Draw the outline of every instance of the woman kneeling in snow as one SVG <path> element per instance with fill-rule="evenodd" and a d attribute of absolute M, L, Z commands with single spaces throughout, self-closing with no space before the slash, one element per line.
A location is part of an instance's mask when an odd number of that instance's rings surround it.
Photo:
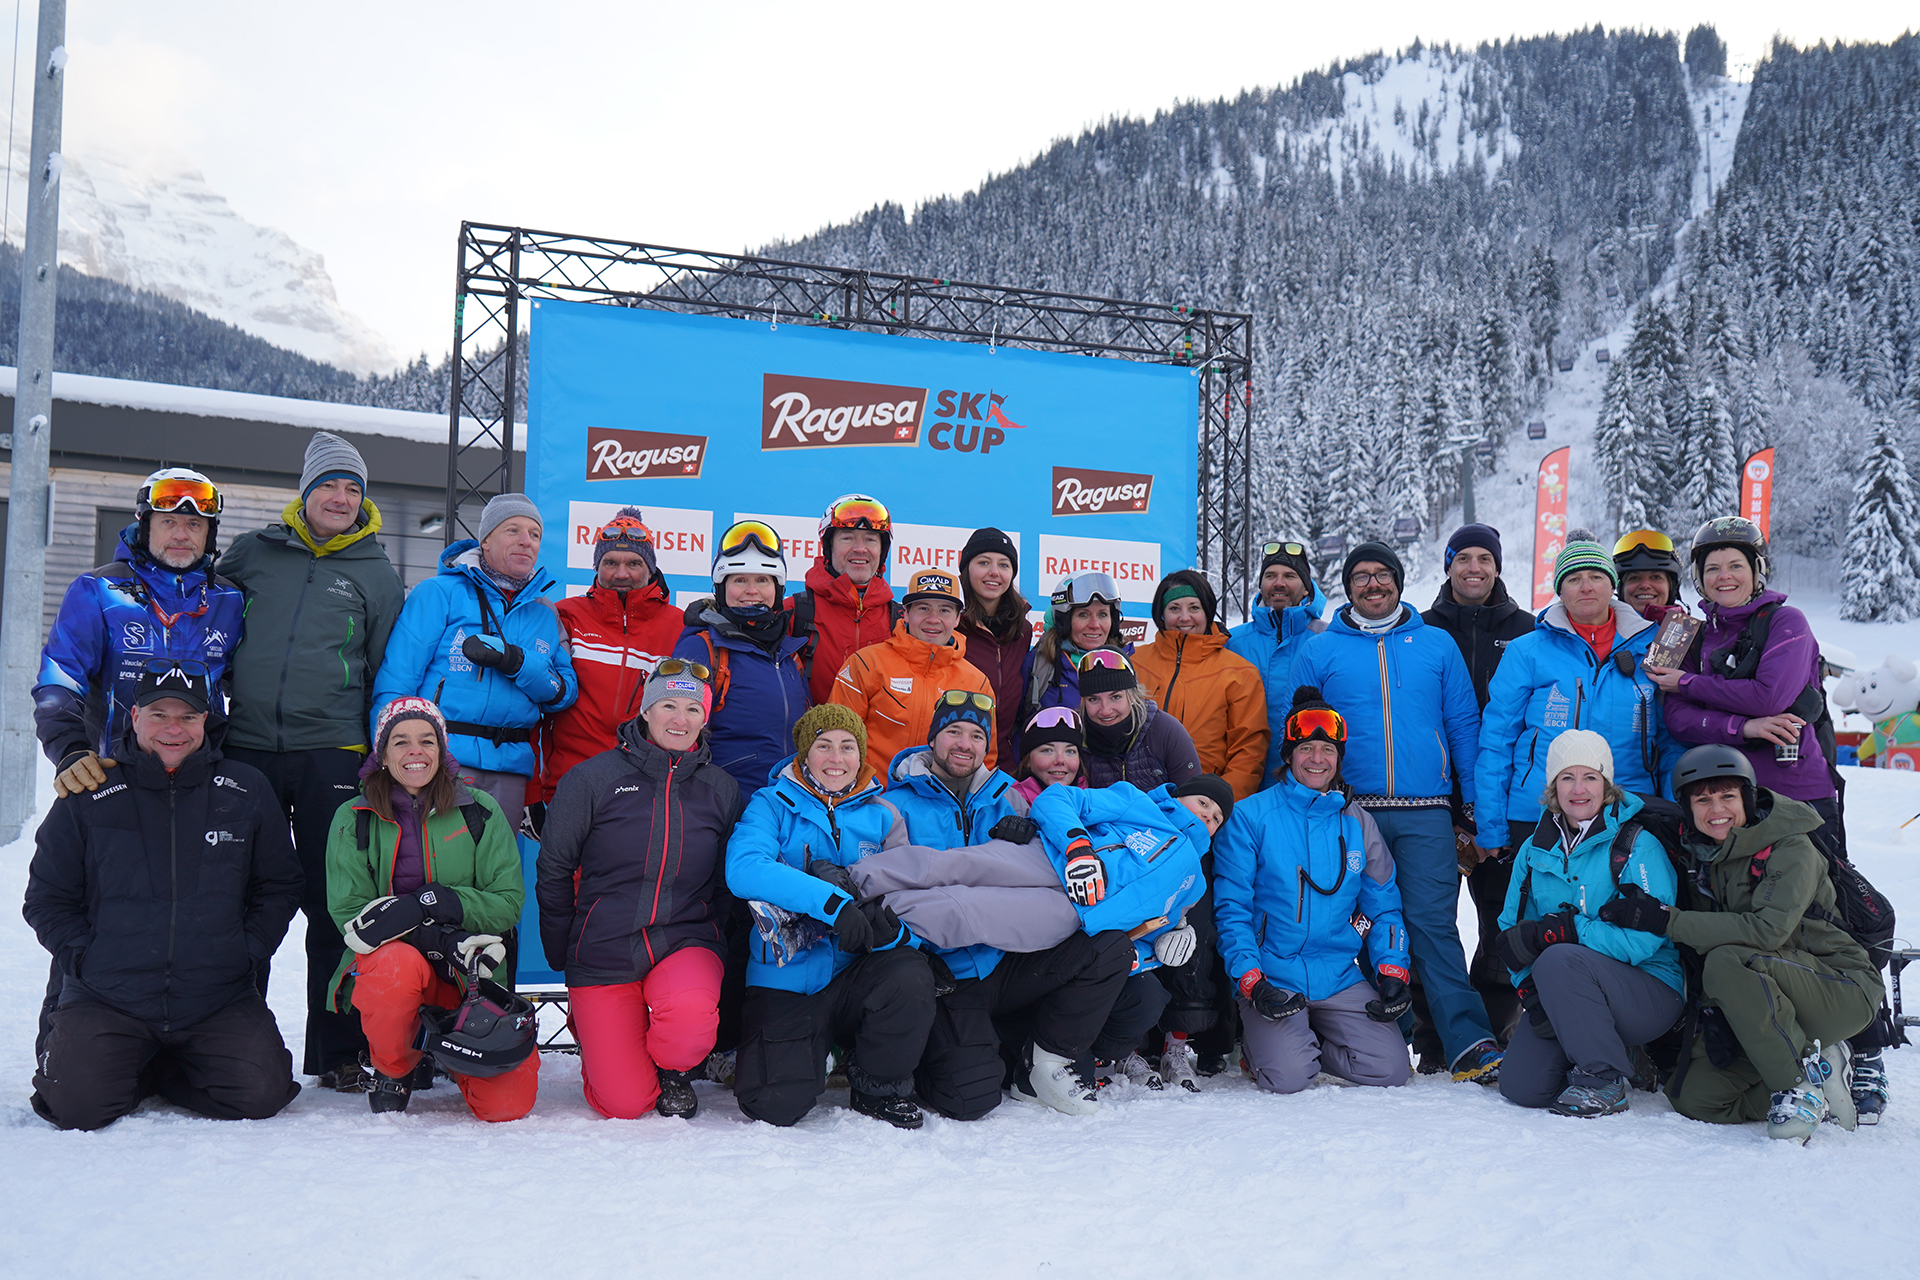
<path fill-rule="evenodd" d="M 1239 802 L 1215 849 L 1214 914 L 1226 967 L 1240 994 L 1243 1046 L 1257 1085 L 1276 1094 L 1301 1092 L 1321 1070 L 1359 1085 L 1403 1085 L 1411 1074 L 1406 1042 L 1394 1024 L 1410 1005 L 1406 935 L 1392 858 L 1371 817 L 1354 802 L 1339 774 L 1347 736 L 1345 720 L 1311 686 L 1298 688 L 1285 727 L 1282 782 Z"/>

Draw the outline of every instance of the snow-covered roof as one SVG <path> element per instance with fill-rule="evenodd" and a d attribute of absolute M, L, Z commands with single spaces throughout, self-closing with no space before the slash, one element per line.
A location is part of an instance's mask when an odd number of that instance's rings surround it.
<path fill-rule="evenodd" d="M 179 413 L 205 417 L 284 424 L 297 427 L 404 438 L 429 443 L 443 443 L 447 438 L 447 417 L 443 414 L 379 408 L 58 372 L 54 374 L 54 399 L 69 402 Z M 17 369 L 0 366 L 0 395 L 11 396 L 15 394 Z M 462 440 L 472 439 L 480 430 L 474 419 L 462 418 Z M 525 426 L 522 422 L 515 430 L 515 450 L 525 451 Z"/>

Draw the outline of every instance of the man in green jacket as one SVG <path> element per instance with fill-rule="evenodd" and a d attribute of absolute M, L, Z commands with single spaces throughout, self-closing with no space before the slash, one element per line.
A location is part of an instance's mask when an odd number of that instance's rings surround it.
<path fill-rule="evenodd" d="M 1825 858 L 1807 838 L 1823 821 L 1812 807 L 1758 787 L 1748 758 L 1735 747 L 1706 744 L 1683 754 L 1674 772 L 1674 793 L 1689 816 L 1683 834 L 1694 865 L 1681 877 L 1681 906 L 1670 909 L 1628 882 L 1597 914 L 1608 923 L 1666 935 L 1698 958 L 1688 1041 L 1667 1088 L 1675 1110 L 1690 1118 L 1721 1124 L 1767 1119 L 1769 1137 L 1806 1141 L 1829 1116 L 1850 1130 L 1855 1124 L 1846 1041 L 1874 1018 L 1884 995 L 1882 980 L 1867 952 L 1841 925 Z"/>
<path fill-rule="evenodd" d="M 232 664 L 232 708 L 223 753 L 264 773 L 288 817 L 306 881 L 302 909 L 306 916 L 308 1012 L 303 1070 L 327 1087 L 356 1091 L 366 1087 L 360 1060 L 365 1043 L 356 1014 L 331 1012 L 326 997 L 329 981 L 346 947 L 327 909 L 326 845 L 329 824 L 340 804 L 358 792 L 357 774 L 365 753 L 372 684 L 405 594 L 401 579 L 375 536 L 382 525 L 379 510 L 364 494 L 368 468 L 353 445 L 325 431 L 316 433 L 306 450 L 299 499 L 287 505 L 282 522 L 239 536 L 220 560 L 217 571 L 240 586 L 246 599 L 246 630 Z"/>

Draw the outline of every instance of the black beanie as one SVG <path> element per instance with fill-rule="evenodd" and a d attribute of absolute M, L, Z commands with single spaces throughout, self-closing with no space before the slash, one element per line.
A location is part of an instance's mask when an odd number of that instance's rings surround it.
<path fill-rule="evenodd" d="M 1078 689 L 1082 696 L 1118 691 L 1137 687 L 1139 682 L 1136 673 L 1132 670 L 1129 659 L 1128 665 L 1116 668 L 1097 665 L 1081 668 L 1078 672 Z M 1102 653 L 1114 653 L 1124 657 L 1119 650 L 1102 648 L 1089 651 L 1089 654 Z"/>
<path fill-rule="evenodd" d="M 1455 531 L 1447 540 L 1443 568 L 1450 567 L 1452 560 L 1460 551 L 1472 547 L 1482 548 L 1490 552 L 1495 562 L 1497 575 L 1503 568 L 1501 539 L 1498 530 L 1489 525 L 1476 523 L 1466 525 Z"/>
<path fill-rule="evenodd" d="M 969 582 L 968 567 L 974 557 L 985 553 L 997 553 L 1006 556 L 1012 565 L 1014 577 L 1018 578 L 1019 558 L 1017 549 L 1008 535 L 994 526 L 974 530 L 961 551 L 959 562 L 960 575 L 964 582 Z"/>
<path fill-rule="evenodd" d="M 1218 615 L 1217 599 L 1213 590 L 1202 573 L 1191 569 L 1176 570 L 1163 578 L 1152 595 L 1151 614 L 1157 630 L 1166 631 L 1164 612 L 1169 591 L 1177 587 L 1186 587 L 1193 596 L 1198 599 L 1204 612 L 1207 631 L 1212 632 Z"/>
<path fill-rule="evenodd" d="M 1231 786 L 1218 776 L 1210 773 L 1202 773 L 1172 788 L 1173 797 L 1203 796 L 1214 801 L 1220 809 L 1223 823 L 1230 817 L 1234 804 L 1234 796 Z"/>
<path fill-rule="evenodd" d="M 1080 712 L 1071 708 L 1041 708 L 1025 725 L 1018 739 L 1020 757 L 1024 757 L 1039 746 L 1055 743 L 1068 744 L 1084 749 L 1084 726 Z M 1034 722 L 1049 712 L 1055 713 L 1048 717 L 1051 723 L 1043 725 Z"/>
<path fill-rule="evenodd" d="M 1393 577 L 1397 591 L 1404 591 L 1404 566 L 1395 551 L 1384 543 L 1376 541 L 1366 541 L 1355 546 L 1348 554 L 1344 562 L 1341 576 L 1342 588 L 1347 590 L 1355 565 L 1370 560 L 1386 567 Z M 1349 599 L 1352 593 L 1348 590 Z"/>
<path fill-rule="evenodd" d="M 1260 564 L 1258 577 L 1263 577 L 1265 569 L 1277 564 L 1293 568 L 1303 584 L 1313 581 L 1311 567 L 1305 554 L 1294 555 L 1288 552 L 1286 542 L 1282 541 L 1276 550 L 1265 555 Z M 1300 546 L 1304 548 L 1304 544 L 1295 543 Z"/>

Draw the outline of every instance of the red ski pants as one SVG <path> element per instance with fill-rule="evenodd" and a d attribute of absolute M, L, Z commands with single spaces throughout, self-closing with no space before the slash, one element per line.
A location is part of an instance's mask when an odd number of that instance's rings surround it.
<path fill-rule="evenodd" d="M 411 1047 L 419 1022 L 419 1009 L 425 1005 L 453 1008 L 463 999 L 459 987 L 440 978 L 422 954 L 406 941 L 396 939 L 357 959 L 352 1003 L 359 1013 L 374 1068 L 390 1078 L 409 1075 L 424 1054 Z M 536 1100 L 539 1058 L 537 1049 L 513 1071 L 494 1077 L 451 1076 L 473 1114 L 480 1119 L 492 1122 L 517 1120 L 530 1112 Z"/>
<path fill-rule="evenodd" d="M 703 947 L 685 946 L 664 958 L 637 982 L 568 988 L 571 1024 L 580 1048 L 584 1095 L 591 1108 L 608 1118 L 635 1119 L 653 1109 L 659 1095 L 656 1067 L 685 1072 L 702 1063 L 715 1044 L 723 966 L 721 958 Z"/>

